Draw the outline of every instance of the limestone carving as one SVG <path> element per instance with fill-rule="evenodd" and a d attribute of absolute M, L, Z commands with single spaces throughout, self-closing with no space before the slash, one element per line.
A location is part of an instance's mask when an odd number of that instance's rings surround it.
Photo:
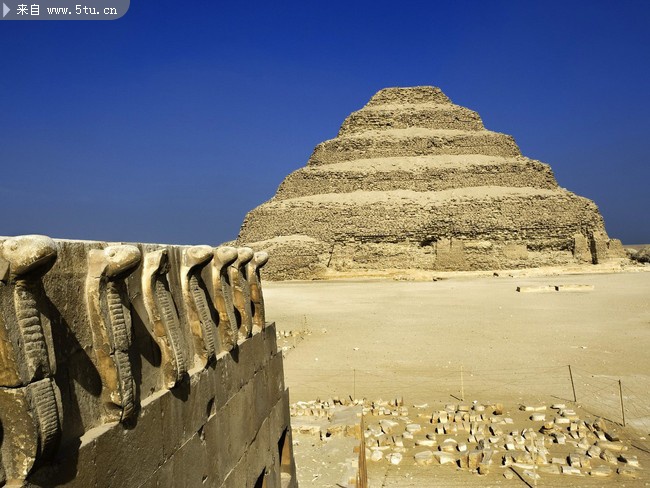
<path fill-rule="evenodd" d="M 93 349 L 102 383 L 102 399 L 109 420 L 125 421 L 132 417 L 136 409 L 135 384 L 131 368 L 129 353 L 132 341 L 132 328 L 129 304 L 126 291 L 125 278 L 140 264 L 141 254 L 137 247 L 129 245 L 113 245 L 101 250 L 96 248 L 88 252 L 88 274 L 86 284 L 86 299 L 93 339 Z"/>
<path fill-rule="evenodd" d="M 49 349 L 46 336 L 51 336 L 50 325 L 44 313 L 41 299 L 44 295 L 41 279 L 57 258 L 57 246 L 48 236 L 28 235 L 7 239 L 0 247 L 0 277 L 7 293 L 0 289 L 2 297 L 0 320 L 0 411 L 0 420 L 3 426 L 2 459 L 6 476 L 10 480 L 20 480 L 25 478 L 36 464 L 48 458 L 54 453 L 60 436 L 61 420 L 58 389 L 53 379 L 56 364 L 53 351 Z"/>
<path fill-rule="evenodd" d="M 194 246 L 182 250 L 181 281 L 187 316 L 194 339 L 195 349 L 200 357 L 204 366 L 209 362 L 214 360 L 217 354 L 216 325 L 213 319 L 212 305 L 208 301 L 201 276 L 201 269 L 207 265 L 213 257 L 213 249 L 208 246 Z"/>
<path fill-rule="evenodd" d="M 268 261 L 268 253 L 262 251 L 254 253 L 253 257 L 246 266 L 247 277 L 250 291 L 252 313 L 253 333 L 258 332 L 265 328 L 265 312 L 261 281 L 260 270 Z"/>
<path fill-rule="evenodd" d="M 235 314 L 233 300 L 233 291 L 228 270 L 230 266 L 237 258 L 237 249 L 233 247 L 224 246 L 214 249 L 213 256 L 212 284 L 213 298 L 214 305 L 218 313 L 219 320 L 218 330 L 222 352 L 231 350 L 237 345 L 237 320 Z"/>
<path fill-rule="evenodd" d="M 231 284 L 233 291 L 233 301 L 238 330 L 238 339 L 243 340 L 251 336 L 252 330 L 252 316 L 250 287 L 247 279 L 246 266 L 249 261 L 253 258 L 254 253 L 252 249 L 247 247 L 239 247 L 237 250 L 237 258 L 228 269 Z"/>
<path fill-rule="evenodd" d="M 523 156 L 511 136 L 487 130 L 478 113 L 453 103 L 439 88 L 425 86 L 379 90 L 364 107 L 350 115 L 343 123 L 337 137 L 317 145 L 305 166 L 287 176 L 272 199 L 247 213 L 237 243 L 268 251 L 274 256 L 264 272 L 271 279 L 309 279 L 370 272 L 384 274 L 399 270 L 470 270 L 530 267 L 598 262 L 625 257 L 619 241 L 608 239 L 597 205 L 560 187 L 549 165 Z"/>
<path fill-rule="evenodd" d="M 170 270 L 168 252 L 165 248 L 161 250 L 145 253 L 142 277 L 142 290 L 144 304 L 154 332 L 154 336 L 161 350 L 163 372 L 165 384 L 168 388 L 174 387 L 187 374 L 187 362 L 181 345 L 181 328 L 177 310 L 170 290 L 167 275 Z"/>

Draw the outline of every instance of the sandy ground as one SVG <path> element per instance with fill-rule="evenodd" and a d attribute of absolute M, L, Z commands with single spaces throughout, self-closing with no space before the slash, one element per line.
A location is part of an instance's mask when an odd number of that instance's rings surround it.
<path fill-rule="evenodd" d="M 650 273 L 644 271 L 604 274 L 556 274 L 552 271 L 490 277 L 455 274 L 439 280 L 423 282 L 378 280 L 264 283 L 267 318 L 276 322 L 278 329 L 297 334 L 280 341 L 287 349 L 285 363 L 286 383 L 290 390 L 291 401 L 350 396 L 371 399 L 403 397 L 406 403 L 447 403 L 456 399 L 518 403 L 574 399 L 568 364 L 571 368 L 579 407 L 615 422 L 622 422 L 618 381 L 621 380 L 629 436 L 642 448 L 648 449 L 650 422 Z M 416 470 L 406 485 L 403 471 L 394 479 L 386 472 L 381 482 L 371 480 L 371 486 L 427 486 L 431 479 L 423 470 Z M 519 293 L 517 286 L 574 285 L 593 285 L 593 290 Z M 625 486 L 645 486 L 645 481 L 627 481 Z M 332 486 L 314 483 L 306 486 Z M 455 485 L 450 479 L 445 486 Z"/>

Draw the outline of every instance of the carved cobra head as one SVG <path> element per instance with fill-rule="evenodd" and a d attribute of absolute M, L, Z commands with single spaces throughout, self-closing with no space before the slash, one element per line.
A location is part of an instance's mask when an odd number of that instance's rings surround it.
<path fill-rule="evenodd" d="M 254 253 L 252 249 L 247 247 L 238 247 L 237 250 L 237 258 L 235 266 L 242 266 L 249 262 L 253 257 Z"/>
<path fill-rule="evenodd" d="M 114 277 L 130 269 L 139 264 L 141 257 L 141 252 L 137 247 L 130 245 L 114 245 L 106 247 L 103 251 L 106 262 L 105 274 L 109 277 Z"/>
<path fill-rule="evenodd" d="M 25 235 L 9 238 L 0 245 L 0 253 L 9 266 L 11 272 L 15 275 L 22 275 L 32 270 L 50 263 L 56 258 L 57 252 L 57 247 L 55 243 L 51 238 L 41 235 Z"/>
<path fill-rule="evenodd" d="M 256 269 L 259 269 L 263 267 L 268 261 L 269 257 L 268 253 L 264 251 L 258 251 L 260 252 L 255 252 L 253 258 L 252 262 L 254 263 Z"/>
<path fill-rule="evenodd" d="M 210 260 L 213 256 L 213 250 L 210 246 L 204 245 L 200 245 L 196 246 L 193 246 L 186 249 L 184 255 L 185 265 L 189 268 L 205 263 Z"/>
<path fill-rule="evenodd" d="M 228 266 L 236 260 L 238 255 L 237 249 L 233 247 L 224 246 L 216 248 L 214 252 L 215 258 L 215 262 L 221 263 L 221 267 L 225 267 Z"/>

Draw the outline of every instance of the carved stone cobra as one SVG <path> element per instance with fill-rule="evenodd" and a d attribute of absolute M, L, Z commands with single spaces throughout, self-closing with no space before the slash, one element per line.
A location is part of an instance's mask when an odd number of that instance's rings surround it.
<path fill-rule="evenodd" d="M 213 256 L 213 249 L 209 246 L 193 246 L 182 250 L 181 283 L 187 317 L 194 340 L 196 354 L 200 357 L 203 366 L 216 358 L 217 350 L 216 337 L 216 325 L 213 319 L 212 305 L 208 301 L 202 284 L 201 269 L 209 263 Z"/>
<path fill-rule="evenodd" d="M 173 388 L 187 374 L 187 362 L 182 347 L 180 322 L 174 301 L 170 291 L 167 276 L 170 268 L 168 253 L 166 249 L 155 251 L 145 254 L 142 277 L 142 287 L 143 299 L 149 320 L 153 328 L 154 336 L 161 350 L 164 381 L 167 388 Z"/>
<path fill-rule="evenodd" d="M 234 310 L 233 299 L 233 291 L 228 270 L 230 266 L 237 258 L 237 248 L 224 246 L 214 249 L 213 254 L 212 284 L 214 305 L 218 313 L 219 319 L 218 330 L 221 346 L 221 352 L 230 351 L 237 345 L 237 321 Z"/>
<path fill-rule="evenodd" d="M 261 251 L 255 253 L 250 261 L 246 264 L 246 271 L 250 292 L 252 313 L 253 333 L 263 330 L 265 326 L 265 312 L 261 281 L 260 270 L 268 261 L 268 253 Z"/>
<path fill-rule="evenodd" d="M 136 405 L 135 385 L 129 355 L 132 336 L 132 326 L 126 291 L 125 279 L 141 261 L 141 253 L 137 247 L 129 245 L 109 246 L 102 250 L 96 249 L 90 250 L 88 254 L 88 274 L 86 282 L 86 299 L 93 339 L 93 349 L 102 383 L 102 400 L 109 420 L 125 421 L 135 413 Z"/>
<path fill-rule="evenodd" d="M 2 457 L 7 480 L 24 480 L 35 464 L 51 457 L 58 443 L 61 425 L 58 389 L 53 379 L 55 366 L 54 351 L 49 351 L 45 336 L 49 323 L 39 305 L 42 289 L 41 277 L 48 271 L 56 259 L 57 247 L 53 240 L 46 236 L 28 235 L 7 239 L 0 247 L 0 278 L 11 292 L 11 297 L 5 297 L 1 305 L 0 332 L 0 415 L 3 426 Z"/>
<path fill-rule="evenodd" d="M 249 338 L 252 332 L 252 314 L 250 290 L 246 274 L 246 265 L 253 257 L 253 249 L 246 247 L 237 248 L 237 258 L 228 269 L 230 279 L 233 289 L 233 301 L 238 329 L 238 338 L 240 341 Z"/>

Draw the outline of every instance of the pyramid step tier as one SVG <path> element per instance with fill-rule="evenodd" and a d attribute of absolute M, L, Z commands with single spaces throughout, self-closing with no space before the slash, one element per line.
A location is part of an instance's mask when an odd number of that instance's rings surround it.
<path fill-rule="evenodd" d="M 274 196 L 275 200 L 330 193 L 347 193 L 357 191 L 373 191 L 412 190 L 418 192 L 438 191 L 457 188 L 485 186 L 524 187 L 551 189 L 557 188 L 557 183 L 549 166 L 541 162 L 523 157 L 502 157 L 475 155 L 442 155 L 440 156 L 426 156 L 364 159 L 334 164 L 304 167 L 290 174 L 283 182 Z"/>
<path fill-rule="evenodd" d="M 544 241 L 551 247 L 556 246 L 558 241 L 570 241 L 576 233 L 604 232 L 603 220 L 593 202 L 561 189 L 552 190 L 523 188 L 475 187 L 435 192 L 418 192 L 403 190 L 380 192 L 360 192 L 318 195 L 268 202 L 249 213 L 241 230 L 240 239 L 245 242 L 263 241 L 277 236 L 304 235 L 326 242 L 394 242 L 409 241 L 419 243 L 434 242 L 442 238 L 460 238 L 473 240 L 520 241 Z"/>
<path fill-rule="evenodd" d="M 339 133 L 339 137 L 349 135 L 361 134 L 368 131 L 375 130 L 418 128 L 437 129 L 447 129 L 469 131 L 477 131 L 485 129 L 482 121 L 478 113 L 461 106 L 450 104 L 411 104 L 406 106 L 392 105 L 383 105 L 365 108 L 352 114 L 344 120 Z"/>
<path fill-rule="evenodd" d="M 489 131 L 471 131 L 416 129 L 390 129 L 379 131 L 370 131 L 358 136 L 340 137 L 326 141 L 316 146 L 307 165 L 331 164 L 359 159 L 432 155 L 465 155 L 472 154 L 509 157 L 522 155 L 512 136 Z"/>
<path fill-rule="evenodd" d="M 394 87 L 382 89 L 375 94 L 366 105 L 365 107 L 371 107 L 383 105 L 398 105 L 421 104 L 433 103 L 446 104 L 451 104 L 451 100 L 444 94 L 440 88 L 431 86 L 419 86 L 406 88 L 398 87 Z"/>

